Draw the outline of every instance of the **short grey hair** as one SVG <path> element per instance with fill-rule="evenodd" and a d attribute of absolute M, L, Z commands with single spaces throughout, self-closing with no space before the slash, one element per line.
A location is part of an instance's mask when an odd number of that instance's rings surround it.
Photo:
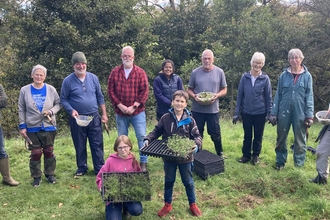
<path fill-rule="evenodd" d="M 202 54 L 202 59 L 204 57 L 205 53 L 210 53 L 213 59 L 214 57 L 214 55 L 212 50 L 208 49 L 207 49 L 205 50 L 204 50 Z"/>
<path fill-rule="evenodd" d="M 251 66 L 254 61 L 258 60 L 262 61 L 263 66 L 265 63 L 265 55 L 263 53 L 259 52 L 255 52 L 252 57 L 250 62 Z"/>
<path fill-rule="evenodd" d="M 46 78 L 47 74 L 47 69 L 43 66 L 39 64 L 38 64 L 34 66 L 31 72 L 31 77 L 33 75 L 36 70 L 41 69 L 44 73 Z"/>
<path fill-rule="evenodd" d="M 289 61 L 291 57 L 292 58 L 295 56 L 300 57 L 303 61 L 304 57 L 304 56 L 301 50 L 297 48 L 293 48 L 295 49 L 291 49 L 288 53 L 288 59 Z"/>
<path fill-rule="evenodd" d="M 134 49 L 130 46 L 125 46 L 124 48 L 123 46 L 122 52 L 123 54 L 123 51 L 128 49 L 133 51 L 133 54 L 135 54 L 135 53 Z"/>

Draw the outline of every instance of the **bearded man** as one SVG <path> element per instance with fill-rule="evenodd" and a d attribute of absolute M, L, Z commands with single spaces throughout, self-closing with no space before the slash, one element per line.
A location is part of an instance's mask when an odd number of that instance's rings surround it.
<path fill-rule="evenodd" d="M 108 79 L 108 95 L 111 102 L 115 109 L 117 129 L 118 135 L 124 135 L 128 136 L 128 130 L 130 123 L 133 126 L 138 143 L 139 150 L 143 147 L 143 141 L 146 135 L 146 123 L 145 104 L 147 100 L 149 91 L 148 80 L 147 76 L 144 70 L 134 64 L 134 52 L 133 48 L 129 46 L 125 46 L 122 50 L 121 56 L 122 64 L 114 68 L 111 72 Z M 148 157 L 140 154 L 140 164 L 142 171 L 147 171 L 147 163 Z"/>
<path fill-rule="evenodd" d="M 74 177 L 82 176 L 86 174 L 88 170 L 87 161 L 87 153 L 86 144 L 88 138 L 92 157 L 94 169 L 94 173 L 97 175 L 104 163 L 104 152 L 102 128 L 102 122 L 106 124 L 108 120 L 105 103 L 98 77 L 92 73 L 86 71 L 87 67 L 87 61 L 84 53 L 78 51 L 72 55 L 72 64 L 75 71 L 65 78 L 62 83 L 60 99 L 61 99 L 61 103 L 66 111 L 69 115 L 69 121 L 72 138 L 76 152 L 76 157 L 77 169 Z M 75 120 L 80 114 L 92 119 L 90 123 L 85 127 L 81 127 Z M 103 115 L 101 117 L 99 113 L 99 106 Z"/>

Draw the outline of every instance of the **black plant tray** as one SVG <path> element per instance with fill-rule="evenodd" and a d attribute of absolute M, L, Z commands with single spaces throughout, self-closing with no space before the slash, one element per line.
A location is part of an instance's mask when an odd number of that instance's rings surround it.
<path fill-rule="evenodd" d="M 117 203 L 120 202 L 147 201 L 151 201 L 151 192 L 150 181 L 148 172 L 106 172 L 102 174 L 102 197 L 105 202 Z"/>
<path fill-rule="evenodd" d="M 140 150 L 141 153 L 145 155 L 156 157 L 161 157 L 165 159 L 172 160 L 183 160 L 187 158 L 178 156 L 177 155 L 175 152 L 168 148 L 166 141 L 160 140 L 154 140 L 147 146 L 142 147 Z"/>
<path fill-rule="evenodd" d="M 204 180 L 208 178 L 210 176 L 224 172 L 225 168 L 224 167 L 224 161 L 221 157 L 210 152 L 206 150 L 200 150 L 194 157 L 194 172 L 204 179 Z"/>

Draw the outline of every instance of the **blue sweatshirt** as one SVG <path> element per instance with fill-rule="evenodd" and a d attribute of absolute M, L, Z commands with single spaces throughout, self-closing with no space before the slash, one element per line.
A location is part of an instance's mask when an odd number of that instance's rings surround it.
<path fill-rule="evenodd" d="M 104 104 L 104 97 L 102 93 L 99 81 L 97 76 L 90 72 L 86 72 L 86 76 L 83 82 L 73 73 L 72 73 L 63 80 L 61 91 L 60 99 L 63 106 L 69 115 L 71 115 L 73 110 L 75 110 L 81 115 L 89 115 L 94 113 L 98 111 L 98 106 Z"/>

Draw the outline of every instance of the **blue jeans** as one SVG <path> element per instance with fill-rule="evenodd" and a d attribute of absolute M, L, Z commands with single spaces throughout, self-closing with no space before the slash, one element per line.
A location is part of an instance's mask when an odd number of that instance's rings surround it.
<path fill-rule="evenodd" d="M 136 137 L 138 142 L 138 146 L 140 150 L 143 146 L 143 141 L 146 135 L 146 116 L 144 111 L 134 116 L 121 116 L 117 114 L 116 115 L 116 119 L 118 136 L 120 135 L 124 135 L 128 136 L 128 129 L 130 124 L 132 124 L 133 128 L 134 128 Z M 148 157 L 140 154 L 140 162 L 147 163 L 148 161 Z"/>
<path fill-rule="evenodd" d="M 194 187 L 194 183 L 192 175 L 193 166 L 192 162 L 182 164 L 178 164 L 174 162 L 168 161 L 164 161 L 165 181 L 164 197 L 164 201 L 167 203 L 171 203 L 172 201 L 173 187 L 175 182 L 176 176 L 176 171 L 178 167 L 180 169 L 179 170 L 182 182 L 184 184 L 189 203 L 190 204 L 195 203 L 196 199 Z"/>
<path fill-rule="evenodd" d="M 4 147 L 4 140 L 3 131 L 0 125 L 0 159 L 6 158 L 7 156 L 7 154 Z"/>
<path fill-rule="evenodd" d="M 106 206 L 105 210 L 106 214 L 106 220 L 121 220 L 122 218 L 123 208 L 127 210 L 132 216 L 137 216 L 142 214 L 143 210 L 141 202 L 126 202 L 122 203 L 111 203 L 107 205 Z"/>

